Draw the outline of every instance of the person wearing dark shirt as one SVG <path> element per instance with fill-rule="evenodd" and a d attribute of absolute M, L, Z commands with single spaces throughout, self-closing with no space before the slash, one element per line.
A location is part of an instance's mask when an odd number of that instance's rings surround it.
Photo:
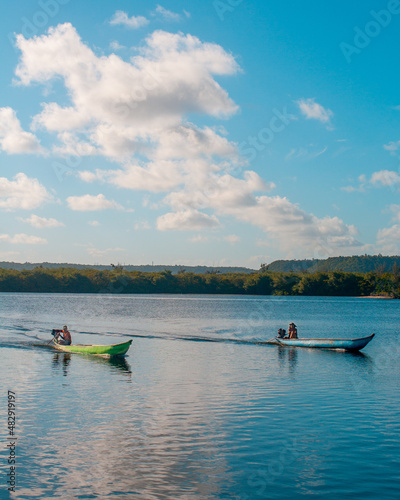
<path fill-rule="evenodd" d="M 64 325 L 62 330 L 54 330 L 52 331 L 56 334 L 55 335 L 54 337 L 58 344 L 63 345 L 71 345 L 72 339 L 71 340 L 71 335 L 68 329 L 67 325 Z"/>
<path fill-rule="evenodd" d="M 286 330 L 285 330 L 281 328 L 279 328 L 278 333 L 278 338 L 284 338 L 286 333 Z"/>

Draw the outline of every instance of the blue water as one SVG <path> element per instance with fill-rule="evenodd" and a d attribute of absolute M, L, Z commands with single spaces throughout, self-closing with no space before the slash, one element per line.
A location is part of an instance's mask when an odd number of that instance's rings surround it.
<path fill-rule="evenodd" d="M 2 446 L 0 453 L 0 498 L 9 498 L 6 485 L 8 466 L 7 390 L 16 392 L 17 488 L 11 499 L 174 499 L 191 500 L 226 499 L 238 500 L 261 499 L 320 498 L 391 499 L 400 498 L 400 453 L 399 326 L 400 301 L 350 298 L 207 296 L 146 296 L 19 294 L 0 294 L 0 427 Z M 280 347 L 259 343 L 272 338 L 279 327 L 287 327 L 294 320 L 302 337 L 356 338 L 376 333 L 376 337 L 360 354 Z M 133 344 L 124 361 L 113 362 L 97 358 L 59 353 L 44 344 L 51 339 L 50 330 L 68 324 L 74 343 L 112 344 L 133 338 Z"/>

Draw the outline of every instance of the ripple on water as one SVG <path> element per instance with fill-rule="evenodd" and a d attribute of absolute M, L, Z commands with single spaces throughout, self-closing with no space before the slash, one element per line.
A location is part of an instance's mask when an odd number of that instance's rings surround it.
<path fill-rule="evenodd" d="M 2 326 L 0 333 L 0 382 L 3 391 L 15 389 L 18 399 L 19 486 L 17 498 L 71 498 L 210 499 L 296 498 L 310 496 L 325 498 L 396 498 L 399 482 L 399 359 L 383 350 L 379 335 L 362 355 L 294 349 L 229 342 L 235 340 L 260 340 L 293 317 L 316 337 L 324 323 L 331 335 L 347 329 L 350 336 L 372 329 L 397 340 L 393 326 L 398 317 L 397 304 L 366 304 L 356 300 L 292 300 L 288 298 L 184 298 L 158 297 L 14 296 L 0 302 Z M 111 362 L 101 359 L 57 353 L 42 346 L 52 327 L 64 322 L 66 316 L 77 341 L 108 343 L 134 332 L 143 337 L 136 337 L 125 362 Z M 265 315 L 262 324 L 251 325 L 248 315 L 262 304 Z M 198 341 L 203 336 L 214 342 Z M 353 323 L 357 331 L 348 331 Z"/>

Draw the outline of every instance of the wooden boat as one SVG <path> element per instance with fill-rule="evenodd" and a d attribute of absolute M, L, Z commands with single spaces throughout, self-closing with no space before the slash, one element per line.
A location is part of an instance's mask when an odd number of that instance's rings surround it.
<path fill-rule="evenodd" d="M 77 353 L 94 355 L 98 356 L 107 357 L 124 356 L 127 352 L 133 340 L 130 340 L 119 344 L 109 345 L 61 345 L 55 340 L 53 344 L 56 349 L 64 352 L 73 353 Z"/>
<path fill-rule="evenodd" d="M 355 339 L 349 340 L 351 339 L 290 339 L 276 338 L 276 340 L 280 345 L 294 347 L 322 348 L 323 349 L 334 349 L 350 351 L 358 351 L 366 346 L 373 338 L 375 334 L 373 334 L 367 337 Z"/>

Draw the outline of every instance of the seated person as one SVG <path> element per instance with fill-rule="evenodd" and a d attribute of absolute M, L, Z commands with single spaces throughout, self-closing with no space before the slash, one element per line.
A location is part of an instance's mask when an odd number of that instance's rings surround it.
<path fill-rule="evenodd" d="M 283 338 L 285 335 L 286 331 L 281 328 L 278 329 L 278 334 L 277 338 Z"/>
<path fill-rule="evenodd" d="M 288 330 L 289 335 L 288 338 L 291 339 L 296 339 L 298 338 L 296 325 L 294 323 L 290 323 L 289 328 L 289 332 Z"/>
<path fill-rule="evenodd" d="M 71 340 L 71 335 L 68 329 L 67 325 L 64 325 L 62 330 L 56 330 L 58 329 L 53 330 L 54 338 L 57 342 L 58 344 L 63 345 L 71 345 L 72 339 Z M 61 339 L 61 340 L 58 339 L 62 338 Z"/>

